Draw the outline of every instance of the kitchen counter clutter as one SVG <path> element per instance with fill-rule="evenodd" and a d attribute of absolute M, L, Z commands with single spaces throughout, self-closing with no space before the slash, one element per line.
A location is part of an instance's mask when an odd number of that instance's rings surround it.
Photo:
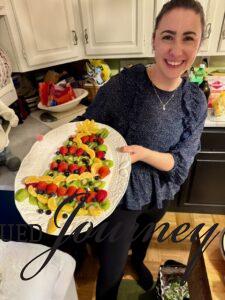
<path fill-rule="evenodd" d="M 218 117 L 214 116 L 213 111 L 212 109 L 208 109 L 208 114 L 207 118 L 205 122 L 205 127 L 225 127 L 225 115 L 220 117 Z"/>

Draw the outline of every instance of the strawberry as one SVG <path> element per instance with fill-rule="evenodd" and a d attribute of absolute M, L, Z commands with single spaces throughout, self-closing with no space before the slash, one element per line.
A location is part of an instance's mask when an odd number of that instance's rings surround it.
<path fill-rule="evenodd" d="M 90 191 L 87 196 L 86 203 L 88 203 L 92 202 L 95 198 L 97 194 L 96 192 L 92 191 Z"/>
<path fill-rule="evenodd" d="M 42 191 L 46 191 L 47 185 L 49 184 L 45 183 L 47 182 L 41 181 L 37 184 L 37 189 Z"/>
<path fill-rule="evenodd" d="M 57 170 L 58 168 L 58 163 L 54 161 L 50 164 L 50 169 L 53 170 Z"/>
<path fill-rule="evenodd" d="M 102 166 L 98 171 L 99 176 L 102 178 L 106 177 L 110 172 L 110 170 L 108 166 Z"/>
<path fill-rule="evenodd" d="M 31 186 L 36 187 L 37 185 L 37 183 L 28 183 L 30 184 L 25 184 L 26 186 L 27 189 L 30 185 Z"/>
<path fill-rule="evenodd" d="M 81 142 L 85 144 L 89 142 L 89 136 L 84 136 L 80 139 L 83 141 Z"/>
<path fill-rule="evenodd" d="M 66 146 L 62 146 L 62 148 L 61 146 L 59 150 L 60 154 L 65 155 L 68 153 L 68 148 Z"/>
<path fill-rule="evenodd" d="M 104 158 L 105 154 L 105 152 L 103 151 L 97 151 L 96 153 L 96 157 L 101 159 Z"/>
<path fill-rule="evenodd" d="M 84 152 L 84 151 L 82 148 L 78 148 L 76 151 L 76 155 L 79 156 L 81 156 Z"/>
<path fill-rule="evenodd" d="M 67 163 L 63 161 L 64 162 L 60 162 L 58 166 L 58 171 L 63 173 L 64 172 L 68 169 L 68 164 Z"/>
<path fill-rule="evenodd" d="M 87 169 L 87 167 L 85 166 L 80 166 L 79 169 L 79 174 L 80 174 L 86 171 Z"/>
<path fill-rule="evenodd" d="M 95 142 L 96 140 L 96 136 L 95 135 L 91 135 L 89 138 L 89 142 Z"/>
<path fill-rule="evenodd" d="M 70 164 L 69 167 L 69 171 L 72 173 L 80 168 L 79 167 L 77 164 Z"/>
<path fill-rule="evenodd" d="M 79 202 L 80 201 L 82 197 L 86 197 L 86 193 L 85 189 L 81 188 L 78 188 L 76 192 L 77 195 L 76 198 Z M 82 195 L 79 195 L 80 194 Z"/>
<path fill-rule="evenodd" d="M 48 195 L 49 194 L 56 193 L 58 188 L 59 187 L 55 184 L 53 183 L 49 184 L 48 183 L 46 190 Z"/>
<path fill-rule="evenodd" d="M 69 147 L 69 151 L 68 149 L 69 153 L 69 154 L 74 155 L 76 152 L 77 148 L 74 146 Z"/>
<path fill-rule="evenodd" d="M 58 196 L 62 196 L 66 195 L 67 191 L 67 188 L 62 186 L 60 186 L 59 188 L 58 186 L 57 193 Z"/>
<path fill-rule="evenodd" d="M 98 202 L 103 202 L 107 196 L 107 191 L 105 190 L 98 190 L 97 193 L 96 198 Z"/>
<path fill-rule="evenodd" d="M 100 145 L 104 143 L 104 139 L 100 137 L 98 137 L 97 140 L 98 144 L 100 144 Z"/>
<path fill-rule="evenodd" d="M 74 195 L 77 189 L 75 188 L 77 187 L 71 186 L 67 189 L 67 195 L 70 196 Z"/>

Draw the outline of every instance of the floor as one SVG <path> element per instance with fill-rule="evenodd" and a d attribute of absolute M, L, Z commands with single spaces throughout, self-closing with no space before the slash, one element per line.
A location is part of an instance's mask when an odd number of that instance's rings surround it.
<path fill-rule="evenodd" d="M 145 263 L 152 273 L 156 280 L 160 264 L 164 263 L 168 259 L 173 259 L 186 264 L 188 259 L 191 244 L 188 237 L 186 240 L 179 243 L 174 243 L 169 239 L 164 242 L 160 243 L 156 240 L 161 229 L 159 231 L 155 232 L 150 246 L 145 259 Z M 175 213 L 167 212 L 158 225 L 167 222 L 171 225 L 170 226 L 168 233 L 175 229 L 178 225 L 186 223 L 186 222 L 191 224 L 191 228 L 194 228 L 201 223 L 205 223 L 205 225 L 201 231 L 202 234 L 210 227 L 216 223 L 219 224 L 217 231 L 222 230 L 225 226 L 225 215 L 217 215 L 189 213 Z M 76 283 L 79 300 L 95 300 L 95 285 L 98 267 L 97 259 L 90 253 L 86 259 L 80 273 L 76 277 Z M 124 279 L 134 279 L 135 277 L 129 264 L 129 257 L 125 271 Z M 183 237 L 180 234 L 180 239 Z M 192 231 L 190 228 L 188 232 Z M 187 232 L 183 235 L 186 236 Z"/>

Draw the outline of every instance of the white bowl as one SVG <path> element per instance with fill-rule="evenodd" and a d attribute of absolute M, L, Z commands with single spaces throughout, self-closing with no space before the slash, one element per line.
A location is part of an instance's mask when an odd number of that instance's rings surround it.
<path fill-rule="evenodd" d="M 220 247 L 222 255 L 225 261 L 225 229 L 221 232 L 220 241 Z"/>
<path fill-rule="evenodd" d="M 71 109 L 77 106 L 83 98 L 84 98 L 88 95 L 88 91 L 85 90 L 81 88 L 77 88 L 73 90 L 77 96 L 78 97 L 74 99 L 67 102 L 66 103 L 54 106 L 50 106 L 50 107 L 43 105 L 40 101 L 38 104 L 38 108 L 40 109 L 49 111 L 54 112 L 63 112 Z"/>

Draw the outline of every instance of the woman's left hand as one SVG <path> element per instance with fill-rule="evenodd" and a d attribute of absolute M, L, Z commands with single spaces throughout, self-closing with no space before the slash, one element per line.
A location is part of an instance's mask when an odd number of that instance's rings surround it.
<path fill-rule="evenodd" d="M 121 152 L 128 153 L 130 153 L 131 158 L 131 162 L 134 163 L 138 161 L 142 161 L 144 158 L 146 154 L 146 150 L 148 150 L 142 146 L 136 145 L 132 145 L 130 146 L 125 146 L 121 148 Z"/>

